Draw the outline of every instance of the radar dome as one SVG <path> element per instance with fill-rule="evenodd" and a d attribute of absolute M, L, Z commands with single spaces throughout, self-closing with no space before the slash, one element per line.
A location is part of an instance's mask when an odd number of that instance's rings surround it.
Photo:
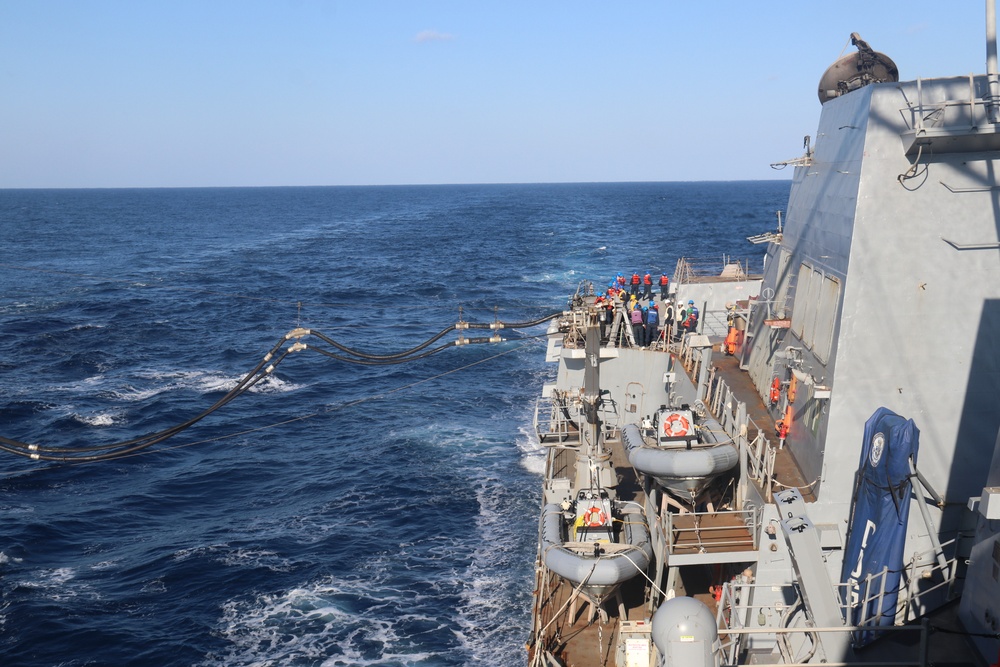
<path fill-rule="evenodd" d="M 827 69 L 820 81 L 818 91 L 820 102 L 824 104 L 831 99 L 873 83 L 890 82 L 897 82 L 899 78 L 898 68 L 888 56 L 875 51 L 855 33 L 851 33 L 852 44 L 858 47 L 858 53 L 842 57 Z"/>
<path fill-rule="evenodd" d="M 681 596 L 666 600 L 655 613 L 652 620 L 652 638 L 662 658 L 661 667 L 717 667 L 719 646 L 717 625 L 714 616 L 707 606 L 694 598 Z"/>

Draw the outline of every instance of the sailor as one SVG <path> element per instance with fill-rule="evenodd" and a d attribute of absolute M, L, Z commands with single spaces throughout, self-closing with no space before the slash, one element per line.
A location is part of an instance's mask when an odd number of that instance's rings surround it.
<path fill-rule="evenodd" d="M 624 289 L 625 287 L 625 278 L 623 274 L 619 272 L 616 276 L 616 280 L 620 289 Z"/>
<path fill-rule="evenodd" d="M 648 309 L 646 311 L 645 346 L 650 346 L 652 342 L 656 340 L 658 334 L 659 322 L 659 317 L 658 308 L 654 301 L 650 300 Z"/>
<path fill-rule="evenodd" d="M 608 320 L 606 305 L 609 299 L 609 293 L 603 293 L 596 298 L 594 304 L 598 311 L 598 318 L 602 343 L 606 340 L 606 332 Z"/>
<path fill-rule="evenodd" d="M 630 320 L 632 325 L 633 335 L 636 347 L 644 344 L 644 335 L 643 314 L 641 308 L 637 307 L 631 308 L 631 316 Z"/>
<path fill-rule="evenodd" d="M 643 298 L 644 300 L 648 300 L 652 299 L 652 280 L 651 276 L 647 271 L 643 278 L 644 291 Z"/>
<path fill-rule="evenodd" d="M 638 273 L 634 272 L 631 278 L 631 294 L 637 297 L 640 283 L 640 277 Z"/>
<path fill-rule="evenodd" d="M 660 300 L 663 301 L 667 299 L 667 296 L 669 280 L 666 274 L 662 273 L 659 280 L 660 292 Z"/>
<path fill-rule="evenodd" d="M 694 300 L 689 300 L 686 314 L 683 326 L 688 333 L 697 331 L 699 313 L 697 308 L 694 304 Z"/>
<path fill-rule="evenodd" d="M 672 336 L 671 332 L 673 330 L 675 314 L 675 309 L 672 300 L 666 299 L 663 315 L 663 326 L 667 333 Z"/>

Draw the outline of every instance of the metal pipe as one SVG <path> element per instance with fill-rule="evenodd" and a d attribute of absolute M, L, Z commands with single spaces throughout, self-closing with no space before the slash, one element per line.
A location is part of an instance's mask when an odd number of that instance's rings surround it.
<path fill-rule="evenodd" d="M 947 561 L 944 554 L 934 526 L 926 506 L 926 498 L 922 492 L 918 494 L 914 492 L 921 486 L 913 484 L 913 478 L 917 477 L 915 465 L 911 456 L 909 460 L 909 464 L 911 472 L 911 491 L 915 497 L 919 509 L 930 539 L 938 564 L 943 574 L 947 580 L 949 571 Z M 912 577 L 916 573 L 911 573 Z"/>

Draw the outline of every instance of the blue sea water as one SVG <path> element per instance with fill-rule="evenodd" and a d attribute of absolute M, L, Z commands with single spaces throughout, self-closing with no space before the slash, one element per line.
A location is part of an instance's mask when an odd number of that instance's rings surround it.
<path fill-rule="evenodd" d="M 531 435 L 534 400 L 555 369 L 544 362 L 543 326 L 507 334 L 504 344 L 457 347 L 413 363 L 376 367 L 345 364 L 307 350 L 290 355 L 267 381 L 176 437 L 128 459 L 84 464 L 48 464 L 0 452 L 0 664 L 25 666 L 78 665 L 359 665 L 524 665 L 530 618 L 542 456 Z M 528 321 L 561 308 L 583 278 L 604 282 L 618 271 L 672 271 L 678 256 L 749 259 L 758 265 L 763 252 L 744 237 L 775 228 L 774 212 L 785 207 L 790 184 L 773 182 L 108 190 L 0 190 L 0 436 L 50 446 L 89 446 L 129 439 L 182 422 L 217 400 L 287 332 L 302 325 L 369 352 L 393 352 L 411 347 L 456 321 Z"/>

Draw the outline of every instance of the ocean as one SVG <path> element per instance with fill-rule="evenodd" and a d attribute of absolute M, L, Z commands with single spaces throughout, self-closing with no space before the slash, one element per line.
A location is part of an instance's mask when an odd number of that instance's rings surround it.
<path fill-rule="evenodd" d="M 531 434 L 535 399 L 556 369 L 544 362 L 544 325 L 505 332 L 506 342 L 449 348 L 422 360 L 387 366 L 353 365 L 306 349 L 289 355 L 264 382 L 174 437 L 128 457 L 89 463 L 48 463 L 0 451 L 0 663 L 7 666 L 141 665 L 146 666 L 524 665 L 530 624 L 543 455 Z M 787 206 L 789 181 L 754 182 L 0 191 L 0 437 L 51 447 L 94 447 L 135 438 L 185 422 L 218 400 L 290 330 L 305 326 L 353 348 L 382 355 L 411 348 L 456 322 L 530 321 L 563 308 L 582 280 L 602 286 L 617 272 L 673 272 L 677 257 L 750 260 L 759 271 L 763 250 L 744 238 L 776 228 L 775 212 Z"/>

